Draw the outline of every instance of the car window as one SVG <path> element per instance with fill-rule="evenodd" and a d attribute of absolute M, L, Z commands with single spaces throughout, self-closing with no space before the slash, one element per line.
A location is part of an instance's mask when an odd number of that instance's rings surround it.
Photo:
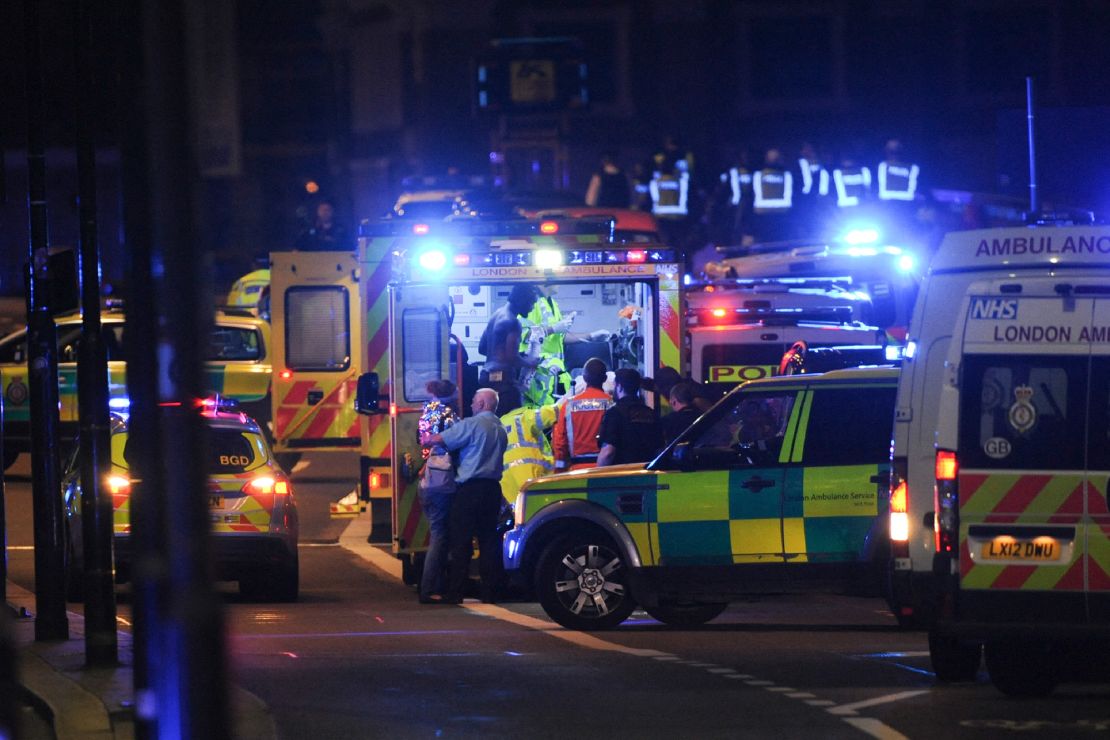
<path fill-rule="evenodd" d="M 260 359 L 262 355 L 261 337 L 259 332 L 251 328 L 227 326 L 215 326 L 209 337 L 206 360 L 213 361 L 245 360 L 252 361 Z"/>
<path fill-rule="evenodd" d="M 804 442 L 802 461 L 806 466 L 828 466 L 873 463 L 889 458 L 895 403 L 896 387 L 823 388 L 815 387 Z"/>
<path fill-rule="evenodd" d="M 321 287 L 296 287 L 285 292 L 285 341 L 286 365 L 293 370 L 342 371 L 349 367 L 351 358 L 348 307 L 349 293 L 342 285 Z"/>
<path fill-rule="evenodd" d="M 959 459 L 963 467 L 1030 470 L 1076 470 L 1084 467 L 1088 357 L 980 355 L 966 357 L 962 364 L 959 429 Z"/>
<path fill-rule="evenodd" d="M 735 394 L 712 411 L 708 423 L 698 425 L 690 438 L 690 445 L 700 459 L 727 454 L 738 456 L 743 452 L 756 455 L 756 462 L 771 462 L 777 460 L 783 444 L 789 419 L 797 396 L 795 391 L 783 392 L 745 393 Z"/>
<path fill-rule="evenodd" d="M 230 474 L 241 473 L 251 468 L 264 453 L 260 439 L 255 435 L 234 429 L 212 429 L 209 440 L 210 459 L 209 472 L 215 474 Z"/>
<path fill-rule="evenodd" d="M 25 363 L 27 360 L 27 339 L 25 330 L 19 330 L 0 340 L 0 363 L 6 364 L 19 363 Z"/>
<path fill-rule="evenodd" d="M 1089 418 L 1090 425 L 1087 466 L 1091 471 L 1110 471 L 1110 357 L 1095 357 L 1092 363 L 1090 375 L 1092 385 Z"/>

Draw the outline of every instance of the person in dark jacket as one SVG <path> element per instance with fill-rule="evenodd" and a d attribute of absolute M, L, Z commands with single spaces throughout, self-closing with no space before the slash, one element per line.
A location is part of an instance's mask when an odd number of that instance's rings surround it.
<path fill-rule="evenodd" d="M 586 205 L 591 206 L 627 209 L 630 205 L 630 194 L 628 177 L 617 164 L 615 155 L 608 151 L 601 156 L 601 168 L 592 175 L 585 198 Z"/>
<path fill-rule="evenodd" d="M 661 425 L 655 411 L 647 406 L 640 398 L 641 374 L 632 368 L 622 368 L 616 371 L 614 393 L 616 404 L 605 412 L 598 437 L 599 445 L 598 466 L 603 466 L 637 462 L 647 462 L 654 458 L 663 445 Z"/>
<path fill-rule="evenodd" d="M 695 406 L 694 385 L 688 381 L 681 381 L 670 387 L 669 400 L 672 412 L 662 419 L 662 427 L 665 444 L 669 444 L 696 420 L 702 412 Z"/>

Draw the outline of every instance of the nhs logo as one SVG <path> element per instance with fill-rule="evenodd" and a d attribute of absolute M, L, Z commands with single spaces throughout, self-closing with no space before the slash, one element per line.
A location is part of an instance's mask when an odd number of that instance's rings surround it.
<path fill-rule="evenodd" d="M 1002 320 L 1012 320 L 1017 318 L 1018 300 L 1014 299 L 992 298 L 976 298 L 972 300 L 970 311 L 970 318 L 975 319 Z"/>

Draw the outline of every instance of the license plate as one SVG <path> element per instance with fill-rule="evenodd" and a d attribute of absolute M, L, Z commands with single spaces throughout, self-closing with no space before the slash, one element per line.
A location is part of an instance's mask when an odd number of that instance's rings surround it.
<path fill-rule="evenodd" d="M 224 508 L 224 497 L 219 495 L 209 495 L 209 507 L 213 509 L 220 509 Z"/>
<path fill-rule="evenodd" d="M 983 543 L 981 553 L 983 560 L 996 560 L 1038 562 L 1048 562 L 1060 560 L 1062 553 L 1062 549 L 1059 541 L 1054 538 L 1040 537 L 1033 540 L 1019 540 L 1009 537 L 1000 537 Z"/>

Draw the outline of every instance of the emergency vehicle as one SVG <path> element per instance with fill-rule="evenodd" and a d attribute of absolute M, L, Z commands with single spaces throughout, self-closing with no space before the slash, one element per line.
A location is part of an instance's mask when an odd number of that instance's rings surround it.
<path fill-rule="evenodd" d="M 270 324 L 246 312 L 229 309 L 215 313 L 204 358 L 206 390 L 235 400 L 265 428 L 270 417 L 270 383 L 271 373 Z M 4 468 L 14 463 L 20 452 L 30 452 L 30 407 L 27 365 L 27 330 L 20 329 L 0 340 L 0 368 L 4 397 Z M 76 435 L 78 401 L 77 392 L 78 343 L 82 332 L 82 317 L 79 312 L 56 317 L 59 385 L 60 430 L 64 438 Z M 118 306 L 108 306 L 101 315 L 102 339 L 107 353 L 110 406 L 116 407 L 127 400 L 124 332 L 125 316 Z"/>
<path fill-rule="evenodd" d="M 902 246 L 885 243 L 878 229 L 861 227 L 848 230 L 836 241 L 786 241 L 739 247 L 717 246 L 724 259 L 707 263 L 704 269 L 706 278 L 712 280 L 727 278 L 755 279 L 766 278 L 839 278 L 842 283 L 869 297 L 874 311 L 866 320 L 888 331 L 893 339 L 902 340 L 909 321 L 919 281 L 920 267 L 917 256 Z"/>
<path fill-rule="evenodd" d="M 894 428 L 892 455 L 891 507 L 892 565 L 891 572 L 892 608 L 905 625 L 933 626 L 939 617 L 938 609 L 944 603 L 942 584 L 966 561 L 939 550 L 937 505 L 934 498 L 937 467 L 936 435 L 940 418 L 941 391 L 948 373 L 945 365 L 969 287 L 976 281 L 1008 281 L 1011 298 L 1019 297 L 1024 281 L 1052 277 L 1063 287 L 1089 277 L 1110 277 L 1110 227 L 1064 223 L 1043 223 L 1022 227 L 954 232 L 947 235 L 934 256 L 916 301 L 902 366 Z M 947 661 L 936 656 L 937 676 L 943 680 L 965 678 L 974 671 L 967 662 L 943 669 Z M 1009 408 L 1017 398 L 999 399 Z"/>
<path fill-rule="evenodd" d="M 799 341 L 810 347 L 826 347 L 847 345 L 884 345 L 885 337 L 881 329 L 863 322 L 874 313 L 869 296 L 835 279 L 725 279 L 690 285 L 686 293 L 686 341 L 689 376 L 723 393 L 737 383 L 769 377 L 780 372 L 783 356 Z"/>
<path fill-rule="evenodd" d="M 1110 469 L 1110 295 L 1105 277 L 1060 273 L 1048 278 L 1016 274 L 972 282 L 959 306 L 944 373 L 936 439 L 934 522 L 938 603 L 931 641 L 933 660 L 946 669 L 977 666 L 982 643 L 991 680 L 1010 695 L 1042 695 L 1074 674 L 1058 651 L 1069 644 L 1090 654 L 1095 646 L 1110 647 L 1110 509 L 1107 498 Z M 1110 253 L 1110 237 L 1103 237 L 1106 251 Z"/>
<path fill-rule="evenodd" d="M 889 426 L 892 421 L 898 369 L 858 368 L 822 374 L 789 376 L 749 382 L 735 388 L 651 461 L 564 473 L 527 481 L 516 500 L 514 528 L 505 535 L 504 564 L 509 575 L 533 589 L 545 612 L 557 623 L 573 629 L 608 629 L 620 624 L 638 604 L 659 621 L 676 626 L 698 625 L 720 615 L 729 601 L 761 594 L 848 588 L 876 592 L 888 554 L 886 542 Z"/>
<path fill-rule="evenodd" d="M 248 598 L 278 601 L 296 601 L 299 589 L 298 518 L 292 485 L 271 452 L 259 425 L 232 401 L 215 397 L 202 401 L 202 414 L 208 427 L 208 490 L 207 497 L 211 527 L 211 549 L 217 579 L 238 581 L 241 593 Z M 116 582 L 131 579 L 130 514 L 131 478 L 129 471 L 128 430 L 125 406 L 110 418 L 110 468 L 105 485 L 112 498 Z M 76 444 L 66 459 L 62 480 L 64 516 L 66 594 L 70 601 L 81 601 L 83 596 L 83 536 L 79 450 Z"/>

